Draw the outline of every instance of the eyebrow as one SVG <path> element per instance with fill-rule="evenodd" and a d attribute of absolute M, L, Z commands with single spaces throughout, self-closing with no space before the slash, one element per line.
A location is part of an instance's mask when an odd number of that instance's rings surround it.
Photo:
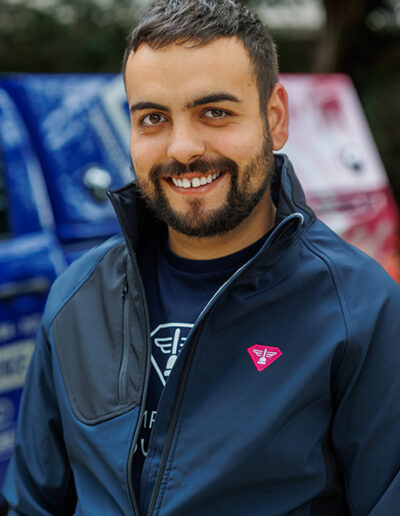
<path fill-rule="evenodd" d="M 152 109 L 169 112 L 170 110 L 169 108 L 163 105 L 151 102 L 145 101 L 141 102 L 138 102 L 134 104 L 130 107 L 130 110 L 133 114 L 133 112 L 147 109 Z"/>
<path fill-rule="evenodd" d="M 224 101 L 229 101 L 238 103 L 239 99 L 233 95 L 225 92 L 216 93 L 204 96 L 193 101 L 187 104 L 186 108 L 190 109 L 198 106 L 210 103 L 214 103 Z"/>
<path fill-rule="evenodd" d="M 206 104 L 219 102 L 223 101 L 240 102 L 237 97 L 229 93 L 223 92 L 219 93 L 215 93 L 204 96 L 186 104 L 185 109 L 191 109 Z M 162 111 L 166 112 L 170 112 L 170 109 L 166 106 L 157 103 L 146 101 L 134 103 L 130 108 L 130 111 L 133 113 L 137 111 L 149 109 L 153 109 Z"/>

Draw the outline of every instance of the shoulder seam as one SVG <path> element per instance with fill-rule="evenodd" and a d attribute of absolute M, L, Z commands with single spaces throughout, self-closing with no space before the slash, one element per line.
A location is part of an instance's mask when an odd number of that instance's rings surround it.
<path fill-rule="evenodd" d="M 351 326 L 350 315 L 345 297 L 343 291 L 340 278 L 334 263 L 322 250 L 318 248 L 305 237 L 303 240 L 305 246 L 311 253 L 324 262 L 329 272 L 336 295 L 341 311 L 346 333 L 346 339 L 344 348 L 339 357 L 338 362 L 335 368 L 335 371 L 339 371 L 347 351 L 350 338 L 350 331 L 349 326 Z M 353 505 L 349 495 L 349 480 L 346 465 L 346 461 L 333 442 L 333 446 L 338 459 L 342 462 L 345 486 L 349 508 L 354 513 Z M 348 315 L 346 318 L 346 310 Z"/>
<path fill-rule="evenodd" d="M 321 250 L 316 247 L 315 244 L 311 243 L 308 238 L 303 238 L 304 245 L 308 248 L 308 250 L 323 262 L 326 266 L 329 272 L 335 291 L 341 311 L 346 333 L 346 338 L 345 349 L 337 367 L 338 369 L 348 346 L 348 342 L 350 338 L 350 328 L 351 324 L 349 320 L 350 315 L 345 297 L 344 295 L 340 277 L 332 260 Z"/>
<path fill-rule="evenodd" d="M 77 284 L 73 290 L 67 295 L 63 301 L 57 308 L 48 318 L 44 326 L 44 330 L 48 339 L 48 331 L 52 325 L 54 321 L 60 312 L 64 307 L 76 294 L 86 283 L 95 272 L 97 268 L 101 262 L 107 254 L 109 252 L 117 246 L 123 244 L 120 240 L 111 245 L 104 250 L 86 273 Z"/>

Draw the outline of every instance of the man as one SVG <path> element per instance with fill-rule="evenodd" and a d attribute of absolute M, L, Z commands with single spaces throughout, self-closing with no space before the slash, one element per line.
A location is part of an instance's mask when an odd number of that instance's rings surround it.
<path fill-rule="evenodd" d="M 153 515 L 173 516 L 394 515 L 400 512 L 400 367 L 399 332 L 400 289 L 376 263 L 348 245 L 314 217 L 286 156 L 274 154 L 287 140 L 288 113 L 286 92 L 278 82 L 275 48 L 256 16 L 235 0 L 160 0 L 145 12 L 132 31 L 124 61 L 124 75 L 131 119 L 131 155 L 137 181 L 111 194 L 125 237 L 115 237 L 73 264 L 55 284 L 50 295 L 26 385 L 13 458 L 3 490 L 14 514 Z"/>

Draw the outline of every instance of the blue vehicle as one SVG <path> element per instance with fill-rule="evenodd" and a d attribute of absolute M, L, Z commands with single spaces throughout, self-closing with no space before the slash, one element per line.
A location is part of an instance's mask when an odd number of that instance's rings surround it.
<path fill-rule="evenodd" d="M 20 396 L 28 364 L 34 348 L 35 337 L 49 288 L 56 276 L 66 268 L 69 263 L 88 249 L 118 231 L 118 224 L 110 203 L 106 199 L 106 190 L 122 185 L 132 179 L 128 159 L 128 145 L 129 123 L 121 78 L 115 75 L 87 76 L 35 76 L 0 77 L 0 485 L 3 479 L 12 450 Z"/>

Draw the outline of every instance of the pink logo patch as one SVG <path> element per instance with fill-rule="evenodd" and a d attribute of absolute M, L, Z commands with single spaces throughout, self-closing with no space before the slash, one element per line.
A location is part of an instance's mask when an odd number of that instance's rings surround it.
<path fill-rule="evenodd" d="M 273 347 L 260 345 L 256 344 L 247 349 L 248 353 L 249 353 L 252 360 L 258 371 L 262 371 L 263 370 L 270 365 L 282 355 L 282 353 L 278 347 Z"/>

